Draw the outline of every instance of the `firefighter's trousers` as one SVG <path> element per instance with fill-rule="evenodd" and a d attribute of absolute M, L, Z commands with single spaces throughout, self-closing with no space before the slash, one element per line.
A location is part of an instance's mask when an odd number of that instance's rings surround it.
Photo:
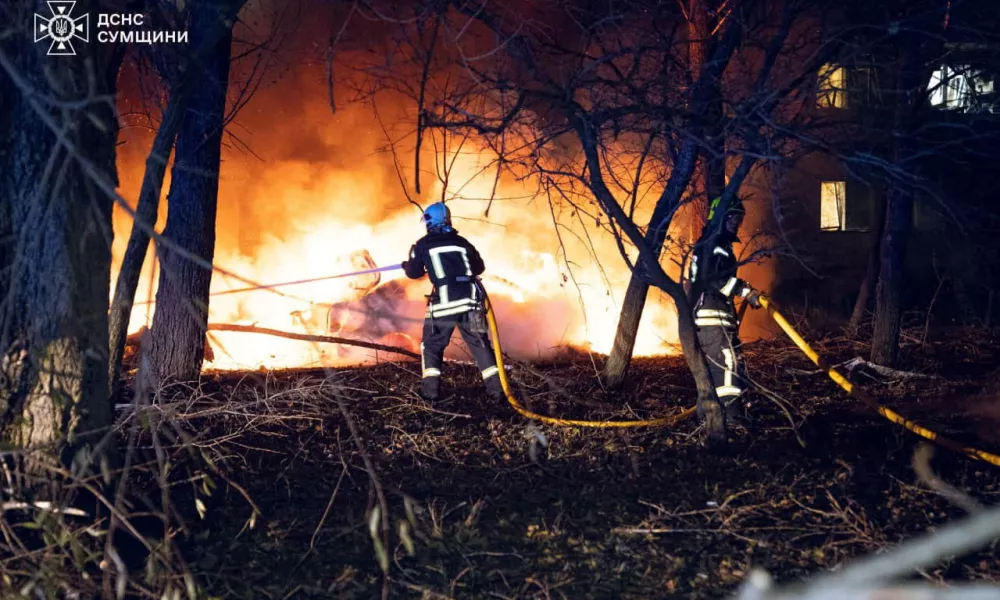
<path fill-rule="evenodd" d="M 737 328 L 716 325 L 698 326 L 697 334 L 699 342 L 706 356 L 711 377 L 718 397 L 723 405 L 732 410 L 741 405 L 739 400 L 746 387 L 745 374 L 740 341 Z"/>
<path fill-rule="evenodd" d="M 488 334 L 488 327 L 483 310 L 474 309 L 463 313 L 438 317 L 425 317 L 423 329 L 423 338 L 421 346 L 422 370 L 421 394 L 425 399 L 432 400 L 436 399 L 440 392 L 440 382 L 444 351 L 449 344 L 454 330 L 457 327 L 479 368 L 488 392 L 495 397 L 503 394 L 492 346 Z"/>

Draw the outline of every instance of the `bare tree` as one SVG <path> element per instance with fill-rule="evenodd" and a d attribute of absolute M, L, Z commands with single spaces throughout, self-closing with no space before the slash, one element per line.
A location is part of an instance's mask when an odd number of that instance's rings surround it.
<path fill-rule="evenodd" d="M 107 306 L 109 291 L 112 198 L 84 175 L 81 155 L 109 181 L 116 181 L 114 81 L 121 55 L 118 48 L 76 42 L 76 56 L 47 56 L 50 43 L 34 43 L 32 15 L 44 11 L 36 2 L 6 2 L 0 14 L 13 35 L 0 36 L 0 133 L 5 141 L 0 150 L 0 174 L 3 197 L 0 201 L 0 279 L 4 293 L 0 307 L 0 348 L 3 352 L 3 372 L 0 378 L 0 434 L 7 444 L 37 451 L 29 455 L 33 461 L 73 463 L 80 473 L 92 472 L 110 446 L 102 443 L 112 419 L 107 399 Z M 98 7 L 96 2 L 80 2 L 84 11 Z"/>
<path fill-rule="evenodd" d="M 879 365 L 892 366 L 896 362 L 902 304 L 902 295 L 906 250 L 912 219 L 915 189 L 912 183 L 902 180 L 891 187 L 887 199 L 883 239 L 881 243 L 879 276 L 876 291 L 876 313 L 872 341 L 871 360 Z M 913 136 L 920 100 L 931 70 L 925 66 L 928 52 L 919 37 L 912 33 L 902 33 L 898 44 L 895 65 L 896 99 L 893 123 L 898 135 L 890 152 L 893 165 L 904 165 L 911 162 L 916 150 Z"/>
<path fill-rule="evenodd" d="M 150 66 L 157 79 L 152 86 L 163 89 L 160 95 L 167 104 L 149 107 L 162 112 L 148 157 L 136 209 L 136 218 L 149 225 L 156 224 L 162 191 L 164 176 L 182 118 L 188 109 L 188 98 L 195 92 L 207 67 L 205 60 L 211 52 L 217 50 L 218 37 L 225 34 L 225 29 L 217 28 L 213 33 L 215 37 L 208 36 L 194 40 L 192 47 L 185 46 L 179 51 L 169 46 L 153 46 L 145 52 L 134 52 L 130 59 Z M 144 227 L 133 227 L 119 271 L 110 313 L 110 346 L 109 371 L 113 397 L 117 397 L 122 360 L 125 350 L 132 309 L 143 265 L 147 257 L 150 240 L 149 232 Z M 155 23 L 169 29 L 182 29 L 191 12 L 160 3 L 150 16 Z M 246 84 L 248 89 L 259 83 L 259 72 L 256 78 L 251 74 L 256 70 L 252 68 Z M 226 119 L 231 119 L 237 111 L 242 99 L 235 103 Z M 235 16 L 239 8 L 225 8 Z M 253 50 L 267 45 L 267 41 Z"/>
<path fill-rule="evenodd" d="M 215 226 L 221 146 L 225 122 L 231 55 L 232 31 L 236 16 L 246 0 L 230 0 L 222 3 L 204 0 L 191 3 L 189 29 L 192 44 L 197 48 L 204 46 L 205 50 L 197 55 L 200 64 L 195 64 L 198 89 L 186 99 L 186 109 L 180 119 L 168 202 L 169 210 L 164 235 L 179 247 L 210 263 L 214 256 Z M 159 248 L 161 271 L 151 334 L 148 363 L 153 381 L 168 379 L 196 380 L 201 370 L 208 313 L 208 297 L 212 273 L 168 248 Z"/>
<path fill-rule="evenodd" d="M 847 328 L 851 335 L 855 335 L 860 327 L 870 304 L 871 297 L 877 283 L 880 268 L 881 242 L 884 234 L 885 216 L 885 202 L 880 194 L 880 199 L 875 208 L 875 225 L 872 230 L 871 237 L 871 244 L 868 255 L 868 260 L 865 272 Z"/>
<path fill-rule="evenodd" d="M 905 282 L 904 273 L 914 205 L 921 197 L 934 199 L 934 195 L 925 193 L 927 162 L 945 160 L 954 153 L 949 147 L 971 143 L 982 137 L 997 139 L 990 128 L 957 128 L 947 114 L 933 109 L 927 98 L 933 91 L 931 72 L 942 66 L 950 66 L 961 58 L 961 46 L 1000 42 L 995 29 L 983 27 L 982 23 L 995 23 L 998 16 L 995 3 L 970 1 L 944 5 L 933 3 L 904 3 L 897 10 L 898 20 L 894 25 L 899 31 L 894 36 L 895 59 L 892 65 L 896 92 L 894 96 L 893 141 L 889 148 L 888 161 L 894 169 L 905 173 L 910 178 L 897 178 L 890 189 L 881 252 L 880 274 L 876 294 L 876 314 L 872 338 L 871 361 L 890 367 L 897 361 Z M 941 82 L 939 93 L 948 95 L 953 82 Z M 942 136 L 939 131 L 956 128 L 959 133 Z M 939 202 L 956 206 L 955 199 L 943 198 Z"/>
<path fill-rule="evenodd" d="M 693 232 L 699 215 L 711 199 L 721 194 L 725 187 L 725 153 L 721 115 L 722 106 L 721 73 L 706 69 L 703 81 L 702 73 L 710 57 L 709 53 L 712 49 L 713 34 L 725 18 L 718 2 L 701 0 L 691 0 L 682 6 L 682 17 L 687 23 L 687 61 L 692 82 L 701 81 L 706 90 L 699 106 L 690 106 L 692 112 L 700 111 L 702 116 L 701 133 L 704 139 L 697 151 L 696 167 L 687 186 L 697 202 L 688 208 L 687 217 L 693 221 L 691 228 Z M 623 300 L 613 346 L 605 365 L 604 376 L 608 385 L 618 389 L 625 381 L 646 300 L 649 292 L 649 282 L 642 269 L 633 271 Z M 662 246 L 664 240 L 658 235 L 652 235 L 648 241 L 654 248 Z M 647 226 L 647 233 L 660 231 L 656 226 Z"/>
<path fill-rule="evenodd" d="M 143 228 L 133 226 L 119 272 L 109 315 L 110 350 L 108 371 L 112 397 L 117 397 L 122 359 L 125 349 L 131 312 L 143 265 L 149 248 L 150 236 Z M 148 158 L 136 210 L 136 217 L 151 225 L 156 223 L 164 176 L 184 108 L 187 89 L 195 80 L 192 76 L 172 86 L 168 94 L 169 100 L 156 133 Z"/>
<path fill-rule="evenodd" d="M 871 361 L 890 366 L 897 361 L 901 316 L 907 300 L 906 264 L 916 203 L 937 208 L 957 231 L 967 232 L 970 223 L 961 217 L 963 201 L 955 196 L 968 194 L 960 178 L 953 178 L 943 186 L 933 184 L 931 173 L 942 172 L 941 164 L 955 167 L 968 162 L 973 147 L 997 138 L 992 127 L 976 127 L 961 113 L 932 106 L 931 96 L 954 99 L 956 93 L 976 97 L 973 73 L 977 71 L 975 62 L 995 62 L 997 34 L 981 24 L 995 22 L 997 16 L 995 3 L 969 0 L 954 3 L 920 2 L 884 3 L 876 8 L 859 2 L 845 13 L 854 25 L 851 43 L 840 58 L 864 64 L 864 72 L 874 75 L 881 85 L 866 79 L 849 92 L 869 94 L 871 100 L 859 99 L 850 116 L 855 121 L 844 129 L 853 132 L 853 139 L 834 145 L 814 139 L 809 143 L 841 158 L 846 167 L 857 177 L 868 180 L 884 190 L 885 204 L 876 203 L 875 238 L 867 270 L 849 327 L 855 329 L 866 307 L 868 295 L 874 286 L 876 309 L 872 338 Z M 959 80 L 934 82 L 933 72 L 968 61 Z M 965 49 L 992 46 L 985 56 Z M 957 90 L 963 80 L 971 89 L 964 92 Z"/>
<path fill-rule="evenodd" d="M 693 201 L 699 157 L 720 165 L 727 156 L 732 162 L 728 186 L 711 185 L 730 203 L 757 163 L 783 160 L 781 145 L 789 137 L 783 127 L 799 126 L 796 92 L 808 84 L 834 44 L 813 38 L 809 26 L 824 20 L 820 6 L 794 1 L 726 3 L 706 19 L 682 14 L 674 4 L 636 2 L 583 7 L 566 1 L 543 7 L 454 2 L 404 8 L 367 4 L 365 9 L 384 21 L 400 24 L 401 34 L 367 66 L 376 83 L 398 82 L 391 56 L 427 66 L 416 95 L 403 84 L 393 87 L 418 101 L 419 126 L 474 131 L 497 154 L 500 164 L 521 176 L 535 176 L 556 200 L 597 220 L 617 240 L 623 261 L 633 273 L 617 338 L 613 373 L 624 373 L 649 285 L 666 292 L 677 308 L 680 342 L 698 386 L 700 411 L 714 439 L 723 438 L 725 426 L 696 334 L 682 275 L 690 242 L 671 230 L 680 212 Z M 650 208 L 639 200 L 649 193 L 656 199 Z M 690 10 L 708 11 L 710 7 L 695 1 Z"/>

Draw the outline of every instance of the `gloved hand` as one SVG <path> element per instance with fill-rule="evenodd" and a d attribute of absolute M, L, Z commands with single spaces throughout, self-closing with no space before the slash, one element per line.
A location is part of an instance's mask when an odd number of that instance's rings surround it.
<path fill-rule="evenodd" d="M 753 290 L 747 295 L 746 300 L 753 308 L 757 309 L 762 307 L 762 304 L 760 300 L 761 293 L 757 290 Z"/>

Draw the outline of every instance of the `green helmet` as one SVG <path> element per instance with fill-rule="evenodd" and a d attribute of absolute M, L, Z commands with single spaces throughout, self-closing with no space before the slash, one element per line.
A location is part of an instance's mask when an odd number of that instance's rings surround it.
<path fill-rule="evenodd" d="M 737 214 L 745 215 L 745 210 L 740 199 L 736 198 L 727 208 L 724 217 L 734 213 Z M 722 196 L 718 196 L 712 201 L 709 208 L 708 219 L 707 219 L 710 223 L 715 217 L 717 208 L 718 208 L 722 200 Z"/>

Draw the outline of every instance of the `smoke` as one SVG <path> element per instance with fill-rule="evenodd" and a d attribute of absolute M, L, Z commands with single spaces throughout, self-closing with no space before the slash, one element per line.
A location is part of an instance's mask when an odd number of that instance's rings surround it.
<path fill-rule="evenodd" d="M 360 103 L 330 108 L 322 65 L 310 63 L 285 73 L 280 82 L 261 88 L 229 126 L 222 151 L 215 263 L 227 270 L 263 283 L 313 278 L 355 270 L 358 253 L 365 251 L 377 267 L 406 260 L 410 246 L 424 233 L 417 206 L 447 199 L 457 229 L 478 248 L 486 263 L 485 283 L 494 301 L 505 351 L 521 359 L 545 358 L 568 344 L 609 352 L 629 276 L 612 235 L 574 209 L 552 210 L 533 182 L 505 174 L 497 186 L 489 155 L 469 141 L 456 153 L 457 141 L 452 138 L 447 163 L 434 153 L 446 140 L 429 140 L 422 156 L 422 195 L 413 194 L 412 106 L 380 96 L 377 121 L 371 105 Z M 389 272 L 375 288 L 346 280 L 329 280 L 282 289 L 285 297 L 263 291 L 212 297 L 209 321 L 251 324 L 285 330 L 351 336 L 414 348 L 419 341 L 429 282 L 408 280 L 399 272 Z M 217 351 L 214 367 L 235 368 L 342 364 L 371 360 L 372 351 L 341 347 L 313 348 L 309 343 L 221 331 L 210 336 Z M 643 317 L 635 352 L 644 355 L 676 352 L 676 320 L 671 302 L 654 289 Z M 122 196 L 134 202 L 138 195 L 153 131 L 134 127 L 124 132 L 118 160 Z M 125 213 L 115 210 L 114 282 L 131 225 Z M 216 272 L 211 285 L 213 294 L 246 285 Z M 148 281 L 155 288 L 152 260 L 147 260 L 137 301 L 149 300 Z M 149 322 L 150 305 L 135 307 L 130 332 Z M 162 228 L 169 206 L 162 200 L 157 227 Z M 395 153 L 388 147 L 386 129 L 393 138 Z M 409 199 L 399 179 L 408 181 Z M 465 356 L 457 345 L 450 355 Z M 445 184 L 441 171 L 450 168 Z"/>

